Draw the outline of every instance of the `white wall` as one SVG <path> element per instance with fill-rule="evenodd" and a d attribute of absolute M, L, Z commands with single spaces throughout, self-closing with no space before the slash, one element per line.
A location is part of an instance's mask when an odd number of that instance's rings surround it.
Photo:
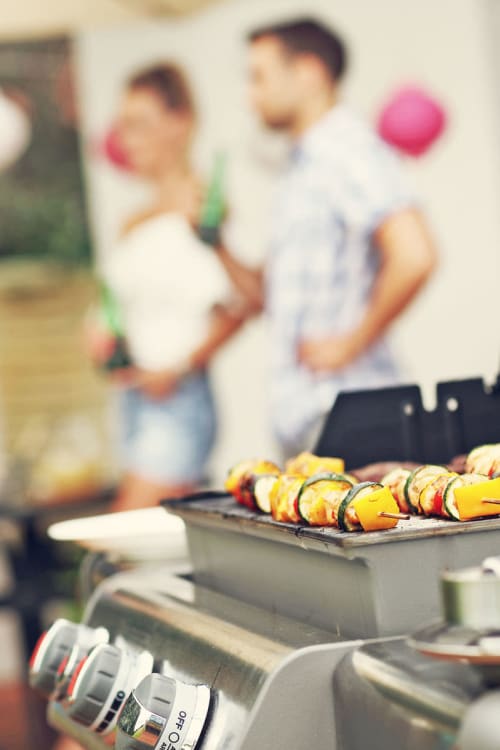
<path fill-rule="evenodd" d="M 235 250 L 253 262 L 264 256 L 266 207 L 273 176 L 274 143 L 259 133 L 247 110 L 245 100 L 245 30 L 264 21 L 300 12 L 315 13 L 331 21 L 345 34 L 352 47 L 353 62 L 345 97 L 370 118 L 391 89 L 404 82 L 418 82 L 429 88 L 445 102 L 450 114 L 450 132 L 429 156 L 407 165 L 438 238 L 442 258 L 439 273 L 423 296 L 398 325 L 394 336 L 413 380 L 420 382 L 428 393 L 436 380 L 485 373 L 492 376 L 500 357 L 500 329 L 498 325 L 497 284 L 500 277 L 500 223 L 498 212 L 500 193 L 500 164 L 494 94 L 495 81 L 487 44 L 486 4 L 481 0 L 336 0 L 232 0 L 181 21 L 149 23 L 83 34 L 77 44 L 86 137 L 102 132 L 111 121 L 122 79 L 141 65 L 172 57 L 185 65 L 197 90 L 202 124 L 197 150 L 199 164 L 206 167 L 215 148 L 224 145 L 229 151 L 232 163 L 231 190 Z M 266 340 L 263 322 L 253 323 L 220 357 L 214 370 L 223 428 L 215 459 L 215 471 L 219 476 L 232 461 L 242 456 L 274 452 L 267 428 L 265 387 Z M 88 180 L 98 248 L 101 253 L 111 244 L 119 223 L 141 198 L 143 192 L 108 166 L 89 163 Z"/>

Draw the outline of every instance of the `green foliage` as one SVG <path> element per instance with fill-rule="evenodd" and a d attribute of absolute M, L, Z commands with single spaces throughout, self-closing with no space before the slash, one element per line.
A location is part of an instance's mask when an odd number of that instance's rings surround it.
<path fill-rule="evenodd" d="M 85 224 L 85 219 L 81 196 L 75 195 L 73 190 L 62 190 L 60 184 L 48 185 L 43 191 L 36 185 L 13 184 L 8 181 L 0 179 L 0 257 L 45 258 L 64 263 L 88 263 L 90 258 L 90 243 Z"/>
<path fill-rule="evenodd" d="M 45 259 L 66 264 L 86 264 L 90 262 L 91 250 L 87 226 L 78 134 L 74 126 L 64 121 L 63 102 L 69 93 L 61 95 L 58 83 L 63 70 L 71 61 L 71 48 L 67 38 L 0 45 L 0 85 L 6 89 L 21 92 L 31 108 L 32 140 L 26 152 L 12 168 L 0 175 L 0 257 Z"/>

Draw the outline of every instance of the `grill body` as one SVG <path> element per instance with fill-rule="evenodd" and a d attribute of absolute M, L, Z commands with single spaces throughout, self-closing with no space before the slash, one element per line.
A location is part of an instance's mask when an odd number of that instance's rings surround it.
<path fill-rule="evenodd" d="M 309 529 L 278 523 L 239 507 L 228 496 L 210 496 L 177 503 L 172 509 L 185 520 L 191 559 L 183 563 L 165 563 L 116 574 L 98 584 L 84 612 L 86 625 L 107 627 L 112 641 L 147 650 L 154 656 L 154 670 L 184 682 L 209 686 L 212 697 L 210 713 L 198 750 L 255 750 L 259 747 L 335 750 L 396 747 L 400 750 L 441 750 L 454 744 L 462 731 L 463 720 L 487 689 L 469 666 L 440 664 L 413 652 L 403 637 L 440 614 L 439 574 L 443 569 L 467 566 L 497 552 L 500 547 L 500 519 L 465 524 L 419 518 L 386 532 L 344 534 L 332 529 Z M 52 702 L 49 713 L 52 725 L 78 739 L 89 750 L 104 750 L 104 742 L 70 721 L 60 705 Z"/>

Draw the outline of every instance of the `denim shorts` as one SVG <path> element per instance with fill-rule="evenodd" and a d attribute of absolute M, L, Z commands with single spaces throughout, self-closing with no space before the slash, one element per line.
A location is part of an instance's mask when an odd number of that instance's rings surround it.
<path fill-rule="evenodd" d="M 191 375 L 183 381 L 173 395 L 162 400 L 152 400 L 136 389 L 129 389 L 120 393 L 121 431 L 121 452 L 123 469 L 147 480 L 161 484 L 199 483 L 205 476 L 205 467 L 216 437 L 216 417 L 212 394 L 206 373 Z"/>

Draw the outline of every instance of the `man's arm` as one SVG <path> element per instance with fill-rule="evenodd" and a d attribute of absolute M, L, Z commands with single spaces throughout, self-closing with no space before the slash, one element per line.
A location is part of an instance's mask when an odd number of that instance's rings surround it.
<path fill-rule="evenodd" d="M 383 335 L 392 322 L 405 310 L 424 285 L 436 267 L 437 255 L 433 240 L 421 214 L 416 209 L 408 209 L 397 213 L 385 220 L 375 232 L 374 239 L 380 254 L 381 264 L 368 306 L 361 322 L 358 327 L 344 335 L 302 342 L 299 351 L 299 359 L 312 369 L 318 371 L 334 371 L 348 365 Z"/>
<path fill-rule="evenodd" d="M 245 307 L 239 305 L 231 308 L 220 305 L 216 307 L 213 312 L 210 326 L 206 338 L 197 349 L 193 351 L 189 359 L 189 367 L 194 370 L 203 368 L 208 365 L 211 360 L 218 351 L 240 328 L 246 320 L 247 316 Z"/>
<path fill-rule="evenodd" d="M 262 268 L 252 268 L 243 264 L 238 260 L 223 246 L 217 247 L 217 256 L 224 267 L 230 279 L 236 288 L 244 298 L 248 304 L 249 312 L 255 314 L 262 311 L 264 304 L 264 276 Z"/>

